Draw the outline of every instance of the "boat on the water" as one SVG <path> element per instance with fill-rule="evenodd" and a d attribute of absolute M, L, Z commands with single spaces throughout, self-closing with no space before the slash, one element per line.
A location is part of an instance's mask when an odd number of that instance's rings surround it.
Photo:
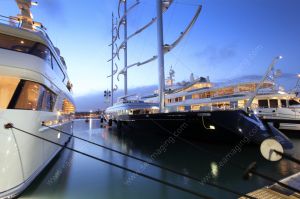
<path fill-rule="evenodd" d="M 246 105 L 252 94 L 261 83 L 257 80 L 249 79 L 241 80 L 234 82 L 220 84 L 211 82 L 209 77 L 190 78 L 192 79 L 190 81 L 176 84 L 173 83 L 174 72 L 171 68 L 167 82 L 168 86 L 165 98 L 166 110 L 170 112 L 181 112 L 217 110 L 234 110 L 245 109 Z M 276 83 L 275 79 L 271 79 L 263 82 L 262 85 L 250 106 L 254 113 L 260 118 L 267 121 L 272 120 L 272 125 L 284 132 L 289 132 L 292 134 L 297 135 L 300 130 L 300 99 L 296 92 L 288 92 L 281 86 Z M 153 94 L 144 96 L 141 99 L 149 103 L 157 103 L 159 99 L 156 90 Z M 288 123 L 288 121 L 293 122 L 295 123 Z"/>
<path fill-rule="evenodd" d="M 289 139 L 278 130 L 268 123 L 264 123 L 254 114 L 250 111 L 246 110 L 212 109 L 200 109 L 193 111 L 184 109 L 188 105 L 178 106 L 181 103 L 186 103 L 188 99 L 192 99 L 192 95 L 184 96 L 189 90 L 180 90 L 180 92 L 168 92 L 165 86 L 164 69 L 164 54 L 172 50 L 189 31 L 197 19 L 202 7 L 200 6 L 188 28 L 184 31 L 174 45 L 168 45 L 163 43 L 163 27 L 162 16 L 165 10 L 161 1 L 157 1 L 157 20 L 158 50 L 157 55 L 151 59 L 144 62 L 137 62 L 137 67 L 158 59 L 159 77 L 159 87 L 157 97 L 157 101 L 147 101 L 143 100 L 133 101 L 127 99 L 127 80 L 126 76 L 128 68 L 135 66 L 135 64 L 127 66 L 125 54 L 125 67 L 119 74 L 124 74 L 124 85 L 125 97 L 121 103 L 117 103 L 106 109 L 105 114 L 110 124 L 114 121 L 118 126 L 123 128 L 130 127 L 130 133 L 136 132 L 140 135 L 151 135 L 158 132 L 171 136 L 213 141 L 219 140 L 233 142 L 243 140 L 258 144 L 262 143 L 265 139 L 274 138 L 282 145 L 284 149 L 290 149 L 294 146 Z M 110 75 L 113 84 L 113 76 L 117 73 L 113 71 L 113 63 L 115 53 L 113 48 L 115 39 L 114 32 L 114 22 L 112 28 L 112 74 Z M 209 86 L 210 82 L 202 82 L 191 87 L 198 90 L 205 89 Z M 176 103 L 176 110 L 170 108 L 170 102 Z M 125 31 L 127 22 L 125 18 L 125 23 L 121 20 L 120 24 L 125 26 Z M 118 1 L 124 4 L 126 9 L 126 1 Z M 125 33 L 125 44 L 128 38 Z M 110 91 L 114 91 L 112 83 Z M 175 100 L 167 99 L 171 96 Z M 173 1 L 167 1 L 170 5 Z M 127 14 L 125 9 L 124 18 Z M 127 49 L 127 43 L 124 48 Z"/>
<path fill-rule="evenodd" d="M 59 49 L 54 46 L 41 24 L 32 20 L 30 9 L 32 4 L 31 0 L 15 0 L 21 12 L 17 17 L 5 17 L 1 16 L 0 31 L 0 145 L 0 198 L 12 198 L 18 196 L 39 174 L 58 153 L 63 148 L 40 139 L 24 133 L 21 130 L 31 133 L 35 135 L 62 145 L 67 143 L 70 137 L 41 125 L 41 123 L 72 134 L 72 122 L 75 109 L 74 102 L 71 91 L 72 87 L 67 72 L 67 68 L 64 59 L 60 55 Z M 11 123 L 21 131 L 14 128 L 5 129 L 5 125 Z"/>

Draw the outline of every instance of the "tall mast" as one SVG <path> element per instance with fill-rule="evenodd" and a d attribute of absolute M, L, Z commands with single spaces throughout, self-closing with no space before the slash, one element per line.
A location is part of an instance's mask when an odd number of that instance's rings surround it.
<path fill-rule="evenodd" d="M 157 0 L 157 39 L 158 55 L 157 53 L 158 59 L 158 64 L 159 84 L 159 103 L 160 112 L 164 112 L 165 102 L 165 83 L 164 64 L 164 47 L 163 28 L 163 19 L 162 4 L 162 0 Z"/>
<path fill-rule="evenodd" d="M 114 92 L 113 84 L 114 78 L 114 58 L 113 60 L 114 52 L 114 31 L 115 27 L 114 20 L 114 15 L 112 12 L 112 46 L 111 44 L 112 48 L 112 53 L 111 68 L 111 98 L 110 102 L 111 106 L 113 106 Z"/>
<path fill-rule="evenodd" d="M 250 98 L 247 102 L 245 108 L 246 112 L 250 107 L 251 109 L 251 105 L 253 101 L 257 95 L 259 91 L 263 85 L 265 81 L 269 76 L 274 67 L 279 60 L 282 59 L 282 56 L 278 56 L 274 58 L 272 62 L 269 66 L 267 70 L 265 75 L 263 76 L 261 81 L 259 83 L 255 90 L 250 97 Z"/>
<path fill-rule="evenodd" d="M 127 0 L 124 0 L 124 17 L 123 21 L 124 25 L 124 93 L 126 97 L 128 95 L 127 84 Z"/>

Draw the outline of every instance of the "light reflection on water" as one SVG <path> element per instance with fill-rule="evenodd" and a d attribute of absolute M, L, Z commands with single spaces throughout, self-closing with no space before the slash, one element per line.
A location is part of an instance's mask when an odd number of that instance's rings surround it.
<path fill-rule="evenodd" d="M 137 198 L 179 198 L 197 198 L 189 194 L 181 192 L 141 177 L 133 178 L 130 184 L 124 183 L 132 177 L 132 173 L 127 172 L 72 152 L 66 150 L 58 157 L 57 157 L 29 188 L 22 194 L 21 198 L 92 198 L 128 198 L 132 199 Z M 177 170 L 183 173 L 202 178 L 210 174 L 211 176 L 210 181 L 244 193 L 249 192 L 272 183 L 257 177 L 253 177 L 249 182 L 242 179 L 243 172 L 227 163 L 223 168 L 219 168 L 217 163 L 232 149 L 232 146 L 224 144 L 216 144 L 196 143 L 202 148 L 212 153 L 201 152 L 186 144 L 178 141 L 165 147 L 165 152 L 162 152 L 154 162 Z M 99 120 L 91 120 L 87 122 L 84 120 L 79 120 L 75 122 L 74 134 L 78 136 L 106 146 L 147 160 L 151 160 L 151 154 L 156 151 L 165 140 L 165 138 L 153 137 L 137 138 L 123 134 L 109 128 L 100 128 Z M 259 148 L 255 146 L 245 146 L 241 152 L 232 157 L 232 160 L 246 166 L 252 162 L 257 161 L 258 167 L 258 171 L 277 179 L 280 179 L 300 171 L 300 166 L 292 162 L 283 160 L 275 163 L 265 161 L 259 154 Z M 210 196 L 214 198 L 237 198 L 236 196 L 209 186 L 200 184 L 187 178 L 178 176 L 154 167 L 149 166 L 141 170 L 148 175 L 177 184 L 184 187 Z M 143 164 L 139 162 L 107 150 L 92 146 L 79 140 L 74 140 L 72 144 L 74 148 L 98 157 L 132 169 L 138 170 L 143 168 Z M 293 140 L 295 145 L 294 156 L 299 158 L 300 140 Z M 219 154 L 220 158 L 216 158 L 213 154 Z"/>

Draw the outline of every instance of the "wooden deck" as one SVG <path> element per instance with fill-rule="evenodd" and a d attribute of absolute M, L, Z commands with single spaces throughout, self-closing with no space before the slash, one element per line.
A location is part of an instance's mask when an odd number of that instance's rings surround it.
<path fill-rule="evenodd" d="M 250 193 L 247 195 L 254 197 L 258 199 L 300 199 L 300 193 L 296 193 L 290 190 L 283 188 L 277 184 L 274 184 L 274 185 L 257 190 Z M 280 182 L 284 183 L 294 188 L 299 189 L 300 189 L 300 172 L 296 174 L 282 180 Z M 246 197 L 242 197 L 239 199 L 246 199 Z"/>

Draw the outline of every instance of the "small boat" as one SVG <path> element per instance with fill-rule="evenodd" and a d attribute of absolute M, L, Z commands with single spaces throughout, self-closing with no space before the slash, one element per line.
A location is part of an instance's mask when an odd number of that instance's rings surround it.
<path fill-rule="evenodd" d="M 167 90 L 165 104 L 166 102 L 166 109 L 170 112 L 186 112 L 204 110 L 232 110 L 245 109 L 247 103 L 251 95 L 260 84 L 257 80 L 246 80 L 219 85 L 210 81 L 208 77 L 193 78 L 188 82 L 173 84 L 173 78 L 175 73 L 171 68 L 167 82 L 168 86 Z M 264 81 L 253 101 L 251 105 L 251 108 L 256 115 L 263 120 L 268 121 L 274 126 L 288 135 L 297 135 L 300 130 L 300 99 L 296 92 L 286 92 L 282 86 L 278 85 L 274 79 L 270 80 Z M 156 93 L 140 98 L 146 102 L 158 102 L 158 96 Z"/>

